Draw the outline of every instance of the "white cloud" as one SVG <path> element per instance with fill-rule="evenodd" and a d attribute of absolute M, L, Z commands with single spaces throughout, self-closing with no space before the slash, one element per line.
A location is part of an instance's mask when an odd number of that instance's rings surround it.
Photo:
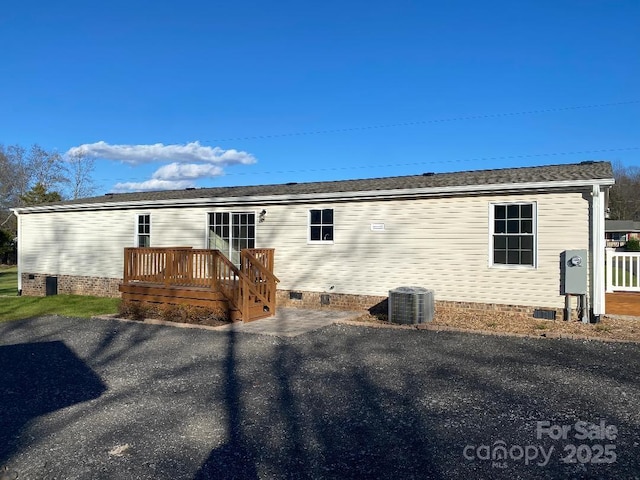
<path fill-rule="evenodd" d="M 161 167 L 153 174 L 152 178 L 154 179 L 172 181 L 191 179 L 208 178 L 222 175 L 224 173 L 221 167 L 216 165 L 204 164 L 180 164 L 175 162 Z"/>
<path fill-rule="evenodd" d="M 121 161 L 133 165 L 137 165 L 145 163 L 169 161 L 180 163 L 188 163 L 201 162 L 225 166 L 230 165 L 243 164 L 248 165 L 256 162 L 255 157 L 249 153 L 233 149 L 225 150 L 219 147 L 202 146 L 198 141 L 182 144 L 165 145 L 161 143 L 149 145 L 111 145 L 103 141 L 90 144 L 85 144 L 69 149 L 65 155 L 84 155 L 90 157 Z"/>
<path fill-rule="evenodd" d="M 67 157 L 79 155 L 89 158 L 98 158 L 126 163 L 134 167 L 138 167 L 144 164 L 172 162 L 161 166 L 152 174 L 150 179 L 138 182 L 123 182 L 115 184 L 112 191 L 121 192 L 180 189 L 194 187 L 195 180 L 220 176 L 224 174 L 223 167 L 233 165 L 249 165 L 256 162 L 255 157 L 249 153 L 233 149 L 225 150 L 219 147 L 202 146 L 197 141 L 184 144 L 122 145 L 111 145 L 103 141 L 90 144 L 84 144 L 70 149 L 65 153 Z"/>
<path fill-rule="evenodd" d="M 124 182 L 115 184 L 113 190 L 116 193 L 143 191 L 172 190 L 189 188 L 194 186 L 193 182 L 185 180 L 180 180 L 176 181 L 156 179 L 152 179 L 141 182 Z"/>

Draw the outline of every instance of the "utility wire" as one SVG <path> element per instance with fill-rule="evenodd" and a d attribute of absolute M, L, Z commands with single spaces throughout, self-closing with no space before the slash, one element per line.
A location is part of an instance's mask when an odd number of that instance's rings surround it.
<path fill-rule="evenodd" d="M 612 148 L 589 150 L 561 152 L 551 152 L 535 154 L 524 154 L 503 156 L 485 157 L 480 157 L 461 159 L 433 161 L 429 161 L 387 164 L 380 164 L 313 169 L 271 171 L 259 172 L 247 172 L 225 173 L 225 176 L 248 175 L 267 175 L 287 173 L 300 173 L 366 169 L 426 165 L 446 164 L 468 162 L 474 162 L 504 160 L 523 159 L 545 157 L 556 157 L 572 155 L 578 155 L 640 150 L 640 147 L 627 147 L 623 148 Z"/>
<path fill-rule="evenodd" d="M 368 169 L 398 167 L 411 166 L 432 165 L 502 160 L 525 159 L 547 157 L 557 157 L 573 155 L 579 155 L 628 151 L 635 151 L 640 150 L 640 146 L 635 147 L 611 148 L 557 152 L 550 152 L 534 154 L 522 154 L 502 156 L 484 157 L 478 157 L 462 159 L 427 161 L 386 164 L 375 164 L 314 169 L 284 170 L 280 170 L 256 172 L 239 172 L 231 173 L 225 172 L 224 176 L 268 175 L 288 173 L 301 173 Z M 106 181 L 128 182 L 147 179 L 147 177 L 128 177 L 130 178 L 100 179 Z"/>
<path fill-rule="evenodd" d="M 640 103 L 640 100 L 629 100 L 631 101 L 596 104 L 576 106 L 560 107 L 513 112 L 506 112 L 491 114 L 482 114 L 417 121 L 364 126 L 336 129 L 332 129 L 263 135 L 232 137 L 209 140 L 205 141 L 209 143 L 232 141 L 276 138 L 296 136 L 305 136 L 336 133 L 343 133 L 357 131 L 414 126 L 458 121 L 520 116 L 536 114 L 550 113 L 586 109 L 636 104 Z"/>

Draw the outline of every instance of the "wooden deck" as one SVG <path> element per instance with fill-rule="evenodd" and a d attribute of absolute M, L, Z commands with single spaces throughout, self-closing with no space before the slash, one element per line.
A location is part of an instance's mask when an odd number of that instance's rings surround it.
<path fill-rule="evenodd" d="M 276 310 L 275 302 L 277 277 L 273 274 L 274 256 L 274 249 L 246 249 L 241 251 L 241 265 L 239 269 L 219 251 L 207 249 L 193 249 L 189 247 L 175 247 L 171 248 L 125 248 L 123 283 L 119 286 L 124 301 L 145 302 L 163 304 L 184 304 L 226 310 L 232 320 L 250 321 L 275 315 Z"/>
<path fill-rule="evenodd" d="M 607 314 L 612 315 L 618 315 L 635 316 L 640 317 L 640 292 L 615 292 L 613 293 L 606 293 L 605 304 Z"/>

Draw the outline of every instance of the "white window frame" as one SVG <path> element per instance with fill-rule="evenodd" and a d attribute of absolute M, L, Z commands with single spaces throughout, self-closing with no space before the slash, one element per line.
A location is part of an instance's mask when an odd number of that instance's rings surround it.
<path fill-rule="evenodd" d="M 135 219 L 134 241 L 134 245 L 137 249 L 140 245 L 139 239 L 141 235 L 148 235 L 149 239 L 149 247 L 151 247 L 152 231 L 152 217 L 151 213 L 144 212 L 136 214 Z M 149 216 L 149 234 L 139 234 L 140 218 L 144 216 Z"/>
<path fill-rule="evenodd" d="M 510 201 L 505 202 L 489 202 L 489 239 L 488 243 L 489 249 L 489 267 L 503 269 L 527 269 L 529 270 L 538 268 L 538 233 L 537 229 L 538 221 L 538 207 L 536 201 Z M 509 206 L 511 205 L 532 205 L 532 226 L 533 248 L 533 264 L 531 265 L 494 263 L 495 212 L 495 206 Z"/>
<path fill-rule="evenodd" d="M 307 213 L 307 244 L 334 244 L 335 240 L 336 222 L 335 211 L 335 207 L 318 207 L 314 208 L 309 208 Z M 330 225 L 329 223 L 325 224 L 319 223 L 322 232 L 322 226 L 332 226 L 332 240 L 311 240 L 311 227 L 313 226 L 317 227 L 319 224 L 311 224 L 311 212 L 318 210 L 321 212 L 324 210 L 332 210 L 332 222 Z"/>

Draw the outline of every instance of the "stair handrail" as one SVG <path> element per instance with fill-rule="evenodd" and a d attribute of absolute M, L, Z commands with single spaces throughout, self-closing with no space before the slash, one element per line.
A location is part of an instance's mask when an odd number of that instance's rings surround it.
<path fill-rule="evenodd" d="M 274 273 L 264 266 L 264 265 L 256 256 L 251 253 L 250 249 L 242 249 L 241 252 L 241 257 L 244 256 L 248 258 L 251 262 L 251 264 L 259 269 L 261 273 L 265 274 L 268 278 L 270 280 L 274 283 L 278 283 L 281 281 L 273 274 Z"/>
<path fill-rule="evenodd" d="M 234 307 L 239 310 L 244 319 L 249 316 L 248 301 L 249 294 L 255 295 L 257 298 L 265 304 L 270 306 L 271 302 L 258 291 L 253 283 L 246 274 L 239 269 L 224 255 L 220 252 L 216 250 L 217 256 L 238 278 L 237 291 L 236 289 L 237 299 L 223 288 L 220 288 L 220 290 Z"/>

